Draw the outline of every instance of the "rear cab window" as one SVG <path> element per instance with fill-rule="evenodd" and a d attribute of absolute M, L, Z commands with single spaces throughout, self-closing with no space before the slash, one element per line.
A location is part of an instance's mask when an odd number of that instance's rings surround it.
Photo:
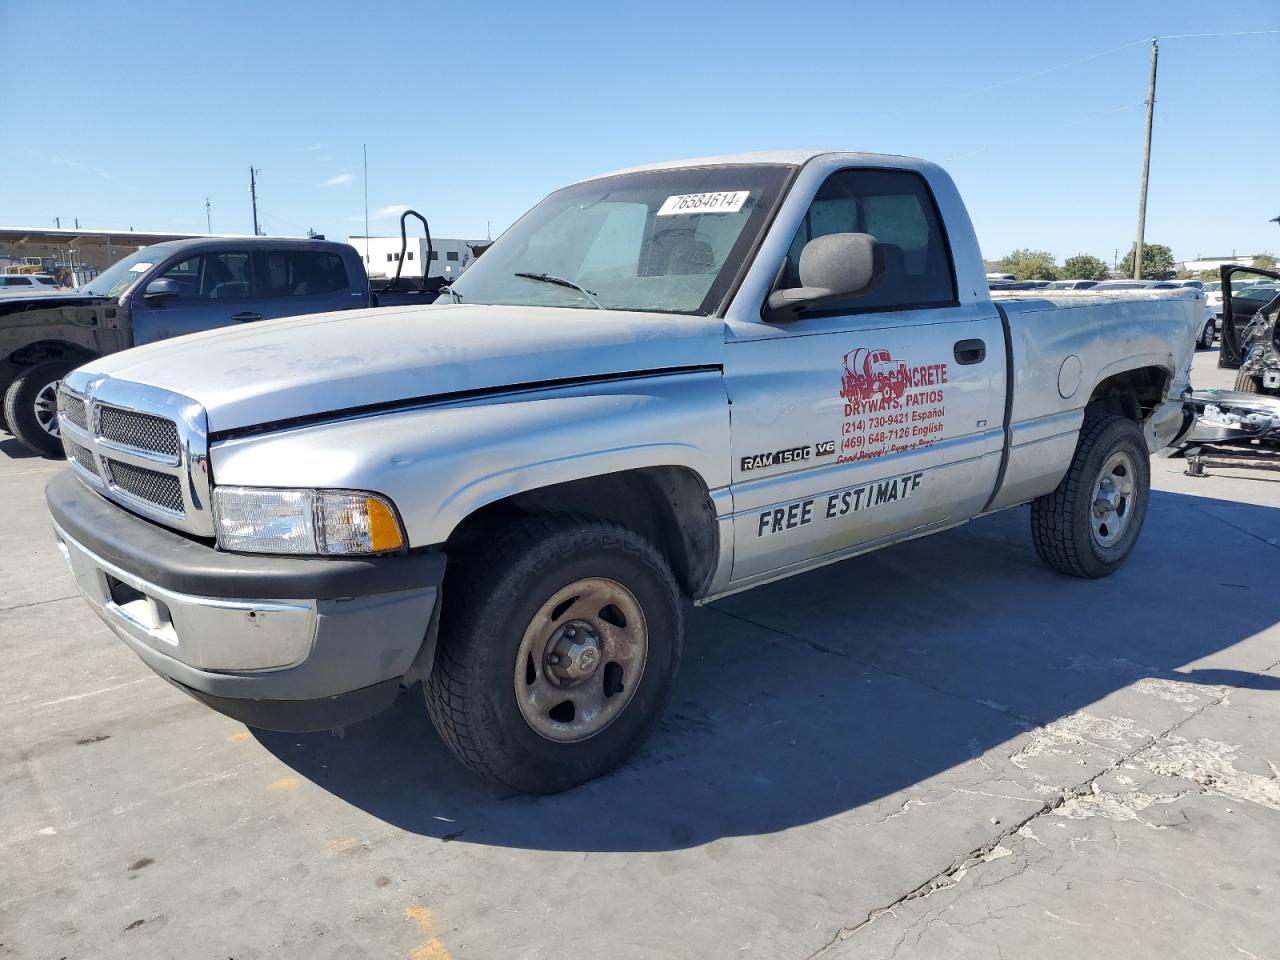
<path fill-rule="evenodd" d="M 339 254 L 325 251 L 282 250 L 277 251 L 268 250 L 263 255 L 264 268 L 261 295 L 270 298 L 294 296 L 313 296 L 345 292 L 349 291 L 349 279 L 345 263 Z"/>

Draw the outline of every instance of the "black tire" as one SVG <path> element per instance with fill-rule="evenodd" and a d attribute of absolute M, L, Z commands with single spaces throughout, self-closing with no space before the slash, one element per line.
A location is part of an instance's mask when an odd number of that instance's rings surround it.
<path fill-rule="evenodd" d="M 1262 394 L 1261 379 L 1244 370 L 1237 371 L 1234 387 L 1235 391 L 1243 393 L 1254 394 Z"/>
<path fill-rule="evenodd" d="M 62 457 L 63 449 L 59 437 L 42 427 L 37 410 L 37 400 L 48 385 L 57 382 L 78 365 L 74 362 L 50 360 L 24 368 L 10 384 L 4 395 L 4 418 L 12 435 L 28 449 L 45 456 Z"/>
<path fill-rule="evenodd" d="M 1085 578 L 1100 578 L 1115 572 L 1126 560 L 1140 534 L 1147 510 L 1150 490 L 1150 461 L 1145 439 L 1138 425 L 1125 417 L 1105 416 L 1085 420 L 1069 471 L 1054 491 L 1031 502 L 1031 523 L 1033 542 L 1038 556 L 1049 567 L 1064 574 Z M 1094 497 L 1104 466 L 1117 454 L 1127 454 L 1134 470 L 1129 477 L 1133 492 L 1125 501 L 1124 522 L 1113 543 L 1102 543 L 1093 527 Z"/>
<path fill-rule="evenodd" d="M 1199 345 L 1205 349 L 1211 349 L 1214 345 L 1216 337 L 1216 324 L 1215 320 L 1211 319 L 1206 322 L 1199 339 Z"/>
<path fill-rule="evenodd" d="M 559 792 L 609 772 L 624 762 L 646 738 L 670 699 L 683 649 L 683 614 L 679 592 L 669 566 L 655 547 L 637 533 L 617 524 L 589 516 L 565 514 L 525 518 L 452 565 L 444 590 L 440 637 L 425 694 L 433 725 L 454 754 L 467 766 L 486 779 L 519 792 L 541 794 Z M 647 637 L 647 655 L 629 698 L 606 726 L 583 739 L 565 743 L 542 736 L 525 717 L 517 697 L 516 665 L 527 627 L 558 591 L 587 578 L 605 578 L 628 589 L 642 613 Z M 601 677 L 605 676 L 605 654 L 601 653 Z"/>

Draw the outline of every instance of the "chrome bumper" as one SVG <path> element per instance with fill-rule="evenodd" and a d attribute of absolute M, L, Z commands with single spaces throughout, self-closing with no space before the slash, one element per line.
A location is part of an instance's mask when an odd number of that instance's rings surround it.
<path fill-rule="evenodd" d="M 133 645 L 141 645 L 200 671 L 241 672 L 282 669 L 301 663 L 311 651 L 317 628 L 317 600 L 236 600 L 202 597 L 176 592 L 148 582 L 96 555 L 54 524 L 59 548 L 82 595 L 113 632 Z"/>

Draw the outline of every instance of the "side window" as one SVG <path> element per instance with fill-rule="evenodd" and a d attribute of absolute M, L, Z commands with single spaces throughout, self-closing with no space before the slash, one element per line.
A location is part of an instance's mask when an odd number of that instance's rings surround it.
<path fill-rule="evenodd" d="M 454 251 L 449 251 L 445 254 L 448 261 L 458 261 L 459 257 L 458 252 Z"/>
<path fill-rule="evenodd" d="M 267 274 L 263 296 L 270 297 L 295 296 L 313 296 L 345 291 L 348 287 L 348 275 L 341 256 L 333 253 L 285 250 L 268 252 L 266 256 Z"/>
<path fill-rule="evenodd" d="M 252 295 L 249 253 L 235 251 L 196 255 L 173 264 L 160 276 L 175 282 L 180 290 L 177 298 L 187 300 L 244 299 Z"/>
<path fill-rule="evenodd" d="M 908 171 L 853 169 L 836 172 L 825 181 L 815 197 L 791 244 L 783 274 L 783 286 L 800 287 L 799 261 L 804 245 L 814 238 L 840 232 L 868 233 L 875 238 L 884 273 L 878 285 L 866 294 L 844 301 L 822 303 L 821 312 L 880 310 L 947 305 L 956 301 L 955 282 L 946 239 L 936 207 L 924 179 Z"/>

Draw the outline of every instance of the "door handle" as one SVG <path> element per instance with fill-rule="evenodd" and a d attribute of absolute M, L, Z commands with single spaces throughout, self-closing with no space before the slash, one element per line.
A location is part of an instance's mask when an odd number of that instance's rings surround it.
<path fill-rule="evenodd" d="M 261 314 L 253 312 L 243 312 L 232 315 L 231 320 L 239 322 L 245 322 L 256 321 L 262 319 Z"/>
<path fill-rule="evenodd" d="M 982 339 L 967 339 L 956 342 L 954 346 L 954 356 L 957 363 L 964 365 L 974 364 L 984 361 L 986 354 L 986 345 Z"/>

